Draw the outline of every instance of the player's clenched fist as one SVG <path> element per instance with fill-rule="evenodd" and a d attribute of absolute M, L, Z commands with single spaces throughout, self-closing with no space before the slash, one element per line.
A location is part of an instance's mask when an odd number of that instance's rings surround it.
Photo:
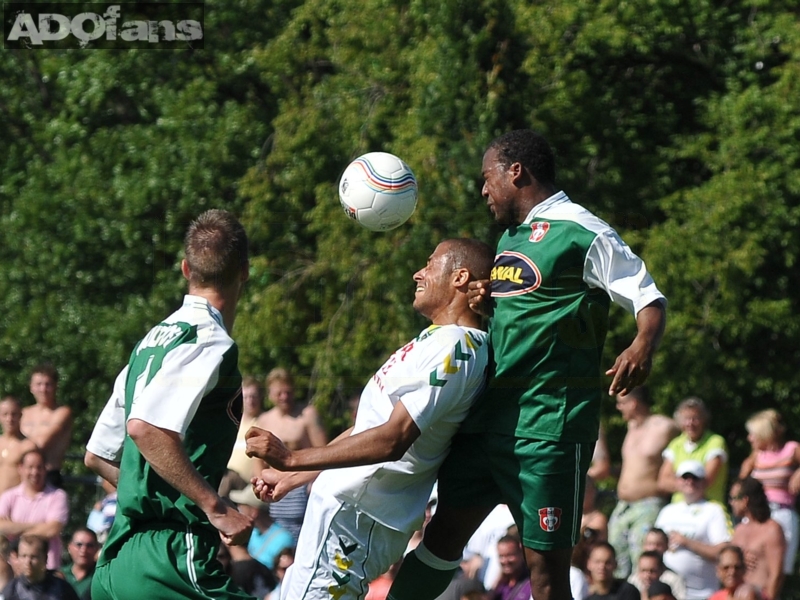
<path fill-rule="evenodd" d="M 467 296 L 470 308 L 475 312 L 484 316 L 491 316 L 492 309 L 491 298 L 491 282 L 488 280 L 479 280 L 469 282 Z"/>
<path fill-rule="evenodd" d="M 293 452 L 287 448 L 280 439 L 270 432 L 257 427 L 251 427 L 245 435 L 246 443 L 246 454 L 251 457 L 259 458 L 265 461 L 271 466 L 280 470 L 286 470 L 291 468 L 290 461 Z"/>

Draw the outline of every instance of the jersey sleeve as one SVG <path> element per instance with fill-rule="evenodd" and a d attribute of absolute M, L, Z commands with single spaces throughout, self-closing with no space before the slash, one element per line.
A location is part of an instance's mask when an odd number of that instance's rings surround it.
<path fill-rule="evenodd" d="M 115 462 L 120 461 L 126 433 L 125 422 L 125 384 L 128 372 L 127 365 L 116 378 L 111 395 L 101 413 L 96 423 L 86 447 L 87 451 L 107 460 Z"/>
<path fill-rule="evenodd" d="M 709 439 L 708 448 L 704 456 L 704 462 L 707 462 L 715 458 L 720 457 L 723 463 L 728 462 L 728 456 L 727 445 L 723 437 L 718 435 L 714 435 Z"/>
<path fill-rule="evenodd" d="M 666 306 L 666 299 L 657 288 L 644 263 L 612 229 L 602 231 L 596 236 L 589 248 L 584 265 L 584 281 L 593 287 L 601 288 L 607 292 L 613 301 L 635 315 L 643 308 L 657 300 Z"/>
<path fill-rule="evenodd" d="M 436 335 L 424 346 L 412 349 L 413 359 L 412 368 L 405 371 L 405 377 L 388 377 L 385 391 L 391 398 L 400 400 L 420 430 L 424 431 L 445 414 L 454 408 L 455 404 L 462 400 L 466 391 L 472 388 L 474 383 L 470 379 L 475 376 L 477 344 L 467 335 Z"/>
<path fill-rule="evenodd" d="M 219 369 L 223 356 L 218 345 L 198 344 L 183 344 L 173 349 L 165 355 L 163 363 L 150 381 L 134 392 L 128 419 L 139 419 L 159 428 L 175 432 L 184 436 L 203 398 L 207 392 L 215 387 L 219 378 Z"/>

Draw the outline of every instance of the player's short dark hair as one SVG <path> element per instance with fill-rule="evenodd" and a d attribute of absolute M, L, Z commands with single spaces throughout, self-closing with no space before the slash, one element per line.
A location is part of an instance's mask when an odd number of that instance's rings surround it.
<path fill-rule="evenodd" d="M 31 371 L 31 378 L 36 374 L 41 374 L 49 377 L 54 383 L 58 383 L 59 375 L 57 370 L 52 363 L 46 362 L 36 365 Z"/>
<path fill-rule="evenodd" d="M 42 536 L 36 535 L 24 534 L 19 538 L 19 542 L 17 550 L 17 554 L 19 551 L 19 545 L 24 543 L 34 548 L 34 550 L 38 555 L 46 556 L 48 552 L 49 544 L 48 540 Z"/>
<path fill-rule="evenodd" d="M 219 209 L 211 209 L 201 214 L 190 225 L 186 233 L 184 241 L 186 259 L 190 269 L 190 282 L 205 287 L 211 286 L 224 287 L 236 281 L 248 264 L 248 239 L 243 226 L 230 212 Z"/>
<path fill-rule="evenodd" d="M 747 506 L 753 518 L 758 522 L 762 523 L 768 520 L 771 515 L 771 511 L 768 500 L 761 482 L 753 477 L 749 476 L 733 482 L 739 485 L 739 494 L 749 500 Z"/>
<path fill-rule="evenodd" d="M 518 162 L 533 175 L 540 184 L 555 184 L 555 158 L 551 147 L 542 135 L 530 129 L 513 130 L 496 138 L 490 144 L 488 148 L 496 148 L 500 163 L 505 167 L 509 167 L 512 163 Z"/>
<path fill-rule="evenodd" d="M 494 262 L 495 252 L 493 248 L 480 240 L 468 238 L 455 238 L 444 241 L 448 246 L 448 256 L 449 266 L 451 270 L 466 268 L 470 274 L 470 280 L 489 279 Z"/>

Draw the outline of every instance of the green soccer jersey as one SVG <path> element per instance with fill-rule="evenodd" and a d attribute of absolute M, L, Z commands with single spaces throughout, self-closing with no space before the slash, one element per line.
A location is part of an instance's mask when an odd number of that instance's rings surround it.
<path fill-rule="evenodd" d="M 87 449 L 110 460 L 121 460 L 116 516 L 99 564 L 112 560 L 132 532 L 157 526 L 184 530 L 190 526 L 195 533 L 205 530 L 216 536 L 216 531 L 200 508 L 161 478 L 144 459 L 134 441 L 124 433 L 127 419 L 140 419 L 158 427 L 179 433 L 189 459 L 201 475 L 216 489 L 224 473 L 234 443 L 241 414 L 241 376 L 237 367 L 238 349 L 225 330 L 220 313 L 200 297 L 186 296 L 183 307 L 153 329 L 136 345 L 126 369 L 120 374 L 113 394 L 96 425 Z"/>
<path fill-rule="evenodd" d="M 664 300 L 642 262 L 608 225 L 560 192 L 534 208 L 524 223 L 508 229 L 500 240 L 491 276 L 494 310 L 489 329 L 494 359 L 492 378 L 474 418 L 470 418 L 470 426 L 521 437 L 554 441 L 585 442 L 597 439 L 600 401 L 604 384 L 600 363 L 608 325 L 608 311 L 612 299 L 634 314 L 653 301 Z"/>

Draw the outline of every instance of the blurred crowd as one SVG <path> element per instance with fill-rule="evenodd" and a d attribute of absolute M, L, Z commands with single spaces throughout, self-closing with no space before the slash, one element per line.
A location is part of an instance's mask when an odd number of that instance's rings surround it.
<path fill-rule="evenodd" d="M 616 407 L 627 425 L 619 469 L 613 469 L 604 431 L 600 436 L 586 483 L 581 535 L 573 553 L 571 581 L 574 600 L 672 600 L 779 599 L 786 576 L 793 572 L 798 545 L 798 515 L 794 505 L 800 488 L 800 444 L 788 439 L 780 413 L 767 409 L 748 417 L 744 427 L 752 452 L 732 474 L 726 441 L 711 429 L 711 416 L 701 398 L 683 399 L 672 416 L 654 414 L 646 387 L 617 399 Z M 36 403 L 25 407 L 19 398 L 7 395 L 0 403 L 0 599 L 91 599 L 91 580 L 99 552 L 113 522 L 116 506 L 116 489 L 103 480 L 103 496 L 87 514 L 85 525 L 67 533 L 70 503 L 60 474 L 73 427 L 70 409 L 57 403 L 58 374 L 51 365 L 40 365 L 31 374 L 30 391 Z M 263 503 L 253 492 L 250 482 L 267 464 L 245 456 L 245 432 L 253 425 L 274 432 L 291 450 L 324 445 L 329 441 L 314 408 L 297 402 L 292 375 L 280 367 L 271 371 L 264 382 L 248 377 L 243 382 L 243 419 L 220 493 L 253 519 L 254 527 L 248 546 L 220 546 L 218 560 L 241 588 L 259 599 L 278 600 L 283 575 L 293 562 L 296 542 L 305 511 L 308 489 L 298 488 L 277 503 Z M 530 582 L 522 545 L 507 506 L 500 505 L 491 513 L 466 546 L 461 569 L 440 600 L 525 600 L 530 598 Z M 399 564 L 371 584 L 367 600 L 384 600 Z M 435 490 L 428 505 L 428 519 L 437 507 Z M 409 542 L 409 551 L 421 540 L 421 531 Z M 598 501 L 598 483 L 602 484 L 603 502 Z"/>

